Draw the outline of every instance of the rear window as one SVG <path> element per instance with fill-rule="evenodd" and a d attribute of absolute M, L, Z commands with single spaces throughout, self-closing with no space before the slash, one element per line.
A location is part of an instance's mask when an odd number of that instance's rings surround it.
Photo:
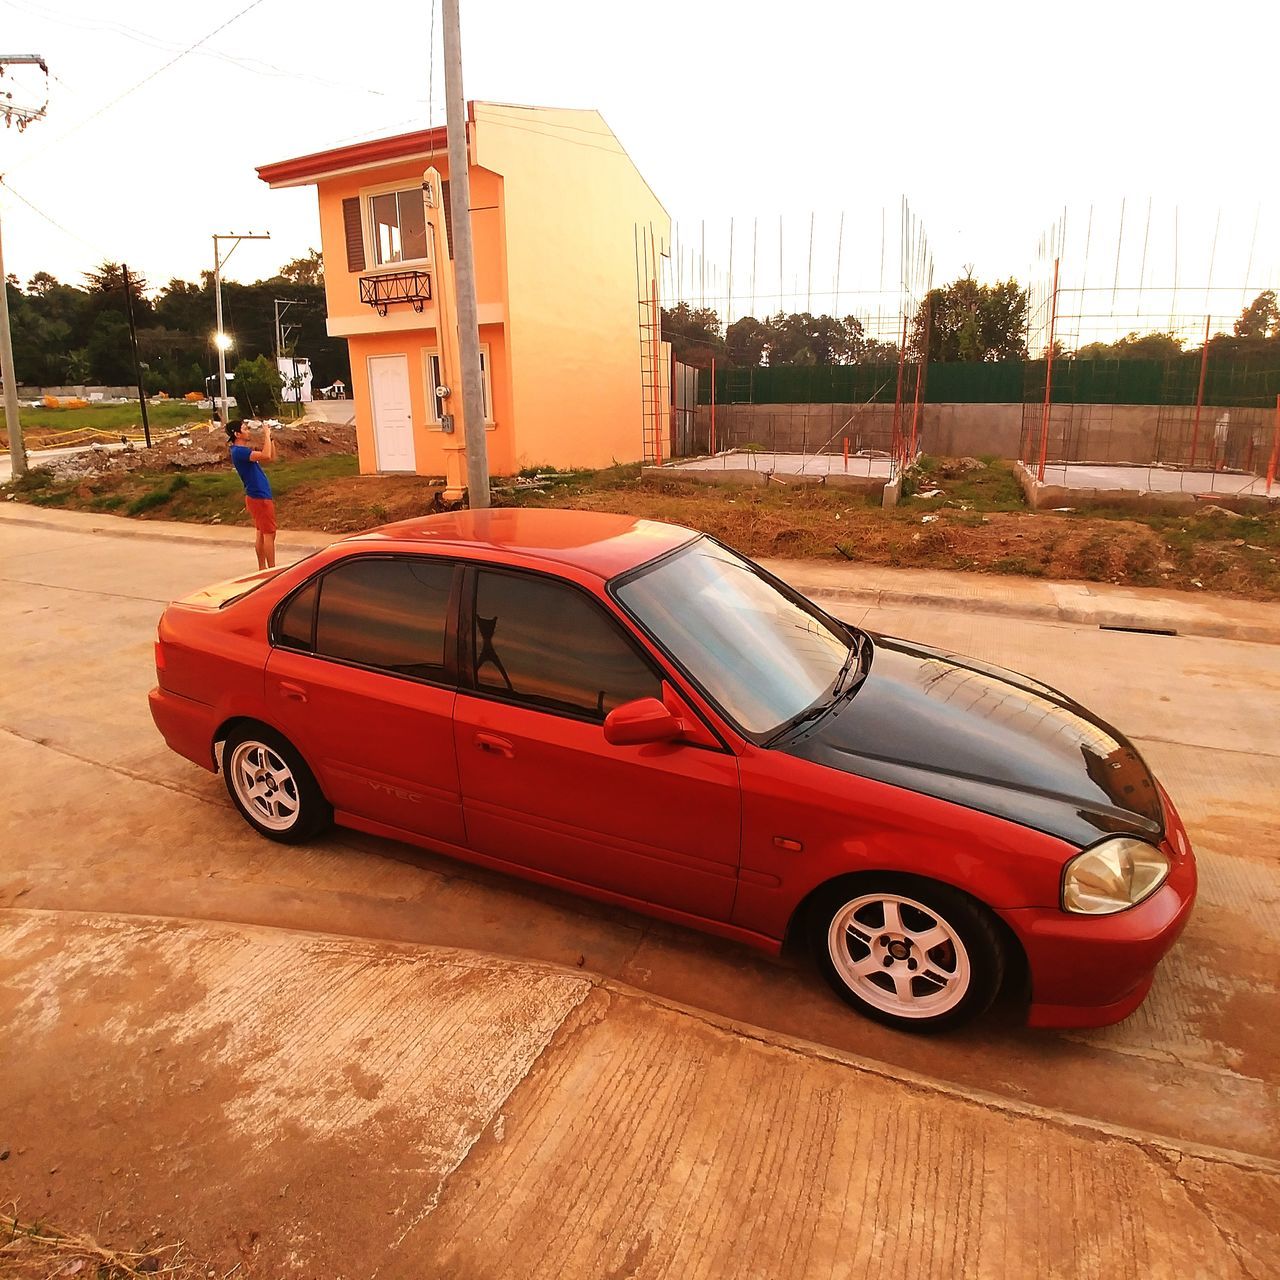
<path fill-rule="evenodd" d="M 314 645 L 315 654 L 421 678 L 438 679 L 444 671 L 448 614 L 455 568 L 448 562 L 413 559 L 370 558 L 350 561 L 327 572 L 320 581 Z M 287 611 L 281 627 L 289 620 Z"/>

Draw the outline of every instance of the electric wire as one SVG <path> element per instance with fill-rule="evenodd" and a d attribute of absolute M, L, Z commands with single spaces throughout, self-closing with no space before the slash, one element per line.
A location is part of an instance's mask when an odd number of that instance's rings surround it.
<path fill-rule="evenodd" d="M 47 156 L 61 143 L 101 117 L 211 39 L 266 1 L 264 0 L 250 0 L 249 4 L 179 52 L 173 57 L 72 126 L 52 142 L 42 153 Z"/>

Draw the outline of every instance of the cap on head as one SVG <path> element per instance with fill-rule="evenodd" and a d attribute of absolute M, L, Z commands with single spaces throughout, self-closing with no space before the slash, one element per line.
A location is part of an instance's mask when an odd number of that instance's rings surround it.
<path fill-rule="evenodd" d="M 244 426 L 244 420 L 240 418 L 235 418 L 225 424 L 225 430 L 229 441 L 234 441 Z"/>

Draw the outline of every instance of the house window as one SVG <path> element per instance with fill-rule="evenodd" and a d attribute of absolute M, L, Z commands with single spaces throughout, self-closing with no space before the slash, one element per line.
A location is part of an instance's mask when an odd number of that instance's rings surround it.
<path fill-rule="evenodd" d="M 424 206 L 421 189 L 413 186 L 407 189 L 380 193 L 369 197 L 369 215 L 373 256 L 377 265 L 426 260 L 429 256 Z"/>
<path fill-rule="evenodd" d="M 445 384 L 442 377 L 439 351 L 429 350 L 424 353 L 428 415 L 430 421 L 440 424 L 440 400 L 436 393 L 437 388 Z M 494 425 L 489 353 L 489 345 L 480 345 L 480 355 L 482 398 L 485 425 L 490 426 Z M 455 404 L 461 404 L 461 386 L 453 386 L 451 398 L 456 397 Z"/>

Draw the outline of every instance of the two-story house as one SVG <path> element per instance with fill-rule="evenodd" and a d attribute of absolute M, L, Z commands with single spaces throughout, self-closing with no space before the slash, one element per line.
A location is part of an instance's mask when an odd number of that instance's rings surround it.
<path fill-rule="evenodd" d="M 468 105 L 467 141 L 488 453 L 492 474 L 509 474 L 526 465 L 597 466 L 641 457 L 644 425 L 639 319 L 637 245 L 647 242 L 666 253 L 671 220 L 599 112 L 473 102 Z M 257 174 L 273 188 L 314 184 L 318 194 L 329 334 L 348 339 L 361 470 L 459 477 L 461 432 L 449 433 L 450 415 L 462 422 L 460 378 L 446 399 L 436 395 L 457 346 L 451 264 L 439 247 L 451 228 L 446 130 L 442 127 L 364 142 L 262 166 Z M 444 181 L 443 209 L 424 196 L 424 175 L 435 169 Z"/>

